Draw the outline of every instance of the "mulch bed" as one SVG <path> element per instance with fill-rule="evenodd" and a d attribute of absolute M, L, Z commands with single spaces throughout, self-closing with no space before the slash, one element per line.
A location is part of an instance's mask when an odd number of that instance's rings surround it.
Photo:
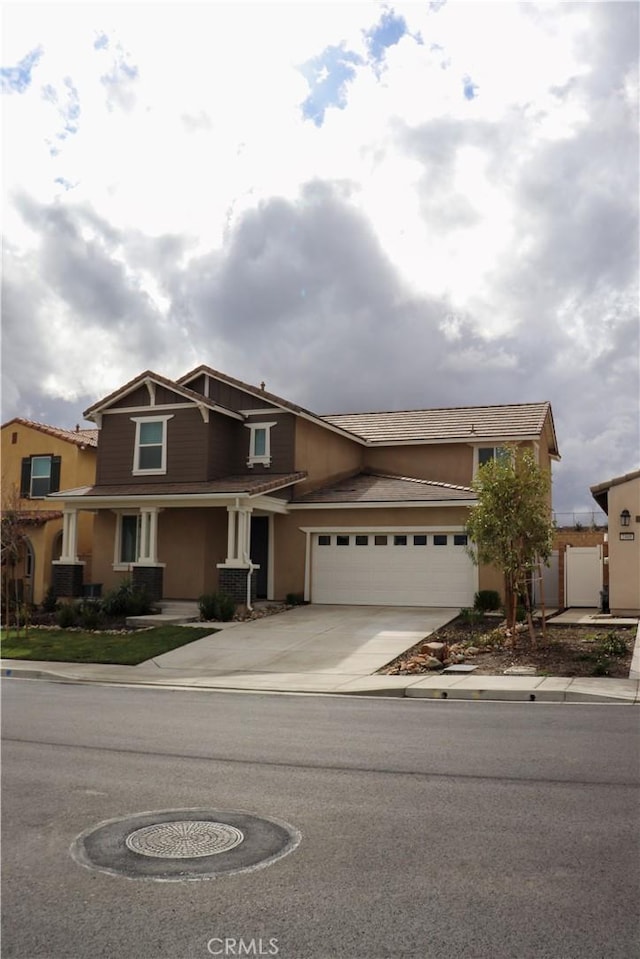
<path fill-rule="evenodd" d="M 518 632 L 514 646 L 499 645 L 482 646 L 483 638 L 500 624 L 498 620 L 487 620 L 479 624 L 468 624 L 458 618 L 416 645 L 378 671 L 383 674 L 398 675 L 434 672 L 424 664 L 428 651 L 426 644 L 432 642 L 444 643 L 448 649 L 463 650 L 464 663 L 478 667 L 470 675 L 502 675 L 506 669 L 515 666 L 536 667 L 536 674 L 569 677 L 583 677 L 604 676 L 615 678 L 628 678 L 636 632 L 636 626 L 568 625 L 547 624 L 547 639 L 543 639 L 541 627 L 536 628 L 536 646 L 531 645 L 528 631 Z M 624 639 L 626 647 L 625 655 L 612 655 L 603 651 L 602 645 L 612 633 Z M 464 644 L 475 647 L 479 652 L 468 654 L 464 649 Z"/>

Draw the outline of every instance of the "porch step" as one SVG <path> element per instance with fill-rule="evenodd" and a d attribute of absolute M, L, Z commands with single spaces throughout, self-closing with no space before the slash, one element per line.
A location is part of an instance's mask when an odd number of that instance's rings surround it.
<path fill-rule="evenodd" d="M 191 601 L 161 601 L 156 604 L 159 612 L 141 616 L 131 616 L 126 618 L 126 625 L 131 626 L 141 626 L 145 625 L 156 626 L 168 624 L 178 624 L 198 621 L 200 617 L 198 603 Z"/>

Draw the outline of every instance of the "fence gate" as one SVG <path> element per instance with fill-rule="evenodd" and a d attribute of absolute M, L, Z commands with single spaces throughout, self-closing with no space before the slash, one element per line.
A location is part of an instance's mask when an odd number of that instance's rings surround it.
<path fill-rule="evenodd" d="M 565 606 L 570 607 L 599 607 L 603 578 L 602 545 L 587 547 L 575 547 L 567 546 L 565 553 Z"/>

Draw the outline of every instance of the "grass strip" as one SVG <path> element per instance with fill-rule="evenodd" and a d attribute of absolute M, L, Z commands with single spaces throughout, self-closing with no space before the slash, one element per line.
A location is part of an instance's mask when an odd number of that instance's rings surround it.
<path fill-rule="evenodd" d="M 130 631 L 125 633 L 91 632 L 79 630 L 47 629 L 31 626 L 26 640 L 22 629 L 17 636 L 15 630 L 1 631 L 0 636 L 0 651 L 2 658 L 53 662 L 137 665 L 151 658 L 217 632 L 215 629 L 166 625 L 143 630 Z"/>

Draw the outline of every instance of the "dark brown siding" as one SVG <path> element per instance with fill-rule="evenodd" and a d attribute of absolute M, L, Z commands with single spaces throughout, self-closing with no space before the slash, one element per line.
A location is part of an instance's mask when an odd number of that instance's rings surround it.
<path fill-rule="evenodd" d="M 176 393 L 161 385 L 156 385 L 156 405 L 169 404 L 183 404 L 190 401 L 180 394 Z"/>
<path fill-rule="evenodd" d="M 221 382 L 210 377 L 209 389 L 210 397 L 222 406 L 228 409 L 236 410 L 244 410 L 270 408 L 278 409 L 266 400 L 261 400 L 259 396 L 255 397 L 237 388 Z"/>
<path fill-rule="evenodd" d="M 103 416 L 97 451 L 96 485 L 108 485 L 136 481 L 132 474 L 135 437 L 135 424 L 127 414 Z"/>
<path fill-rule="evenodd" d="M 125 396 L 119 400 L 109 405 L 109 409 L 129 408 L 133 407 L 146 406 L 150 406 L 150 397 L 147 387 L 143 385 Z"/>
<path fill-rule="evenodd" d="M 192 381 L 182 384 L 187 388 L 204 396 L 205 394 L 205 379 L 204 375 L 200 375 Z"/>
<path fill-rule="evenodd" d="M 221 414 L 211 412 L 209 417 L 208 434 L 208 448 L 207 479 L 214 479 L 245 471 L 236 469 L 237 455 L 237 449 L 241 438 L 240 431 L 245 432 L 241 423 Z"/>
<path fill-rule="evenodd" d="M 172 418 L 168 422 L 167 471 L 166 482 L 182 482 L 201 481 L 206 479 L 209 433 L 200 413 L 196 408 L 186 410 L 176 410 Z"/>
<path fill-rule="evenodd" d="M 167 424 L 167 473 L 153 478 L 153 482 L 164 481 L 170 483 L 204 481 L 207 477 L 209 431 L 199 411 L 195 409 L 175 410 Z M 135 423 L 128 414 L 104 416 L 98 449 L 98 458 L 96 484 L 101 485 L 135 484 L 149 482 L 149 476 L 133 476 L 133 464 L 135 437 Z M 153 409 L 148 413 L 153 419 Z"/>

